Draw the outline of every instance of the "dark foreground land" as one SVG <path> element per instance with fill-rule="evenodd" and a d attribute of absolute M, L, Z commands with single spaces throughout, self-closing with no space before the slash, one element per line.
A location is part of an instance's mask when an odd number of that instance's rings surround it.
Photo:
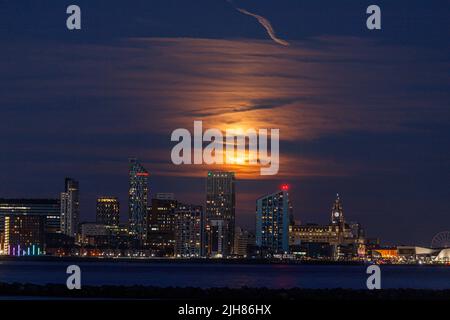
<path fill-rule="evenodd" d="M 13 299 L 33 298 L 40 299 L 45 298 L 50 299 L 110 299 L 175 301 L 230 301 L 291 301 L 300 300 L 315 301 L 319 300 L 340 301 L 358 300 L 363 301 L 378 301 L 383 300 L 394 301 L 398 300 L 409 301 L 413 300 L 450 301 L 450 290 L 425 290 L 403 289 L 369 290 L 334 289 L 303 289 L 299 288 L 287 289 L 245 288 L 238 289 L 218 288 L 205 289 L 195 288 L 168 288 L 137 286 L 85 286 L 80 290 L 68 290 L 65 285 L 54 285 L 12 284 L 0 283 L 0 300 L 4 298 Z"/>

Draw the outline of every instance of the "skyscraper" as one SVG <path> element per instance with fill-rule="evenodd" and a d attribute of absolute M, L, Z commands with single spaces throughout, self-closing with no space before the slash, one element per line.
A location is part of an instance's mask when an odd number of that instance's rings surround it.
<path fill-rule="evenodd" d="M 291 213 L 291 205 L 290 205 L 288 188 L 283 187 L 282 190 L 262 197 L 257 200 L 256 205 L 257 209 L 256 214 L 256 245 L 261 248 L 271 253 L 284 253 L 289 251 L 289 229 Z"/>
<path fill-rule="evenodd" d="M 207 234 L 205 244 L 206 254 L 209 256 L 228 256 L 233 253 L 235 225 L 235 174 L 232 172 L 209 171 L 207 175 L 206 190 L 206 230 Z"/>
<path fill-rule="evenodd" d="M 148 187 L 148 181 L 149 173 L 136 159 L 132 158 L 129 161 L 129 230 L 132 235 L 143 244 L 145 242 L 147 234 L 147 219 Z"/>
<path fill-rule="evenodd" d="M 117 197 L 100 197 L 97 199 L 96 216 L 96 222 L 100 224 L 105 224 L 103 225 L 118 227 L 120 220 L 120 205 Z"/>
<path fill-rule="evenodd" d="M 65 192 L 61 193 L 61 231 L 62 233 L 72 237 L 76 237 L 78 230 L 79 208 L 79 185 L 78 181 L 70 178 L 65 178 Z"/>

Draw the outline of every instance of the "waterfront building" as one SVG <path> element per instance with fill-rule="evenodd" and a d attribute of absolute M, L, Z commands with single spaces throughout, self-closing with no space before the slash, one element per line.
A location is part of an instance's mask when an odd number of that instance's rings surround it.
<path fill-rule="evenodd" d="M 33 256 L 43 254 L 45 249 L 45 216 L 41 215 L 6 215 L 4 218 L 4 235 L 3 254 L 14 256 Z"/>
<path fill-rule="evenodd" d="M 108 231 L 110 231 L 110 246 L 111 248 L 124 249 L 129 249 L 135 247 L 136 247 L 135 240 L 130 234 L 128 229 L 128 225 L 123 225 L 121 224 L 117 227 L 112 228 Z"/>
<path fill-rule="evenodd" d="M 202 244 L 204 228 L 203 223 L 204 221 L 203 210 L 202 206 L 178 204 L 175 211 L 175 226 L 174 230 L 175 236 L 175 256 L 180 257 L 200 257 L 202 254 Z"/>
<path fill-rule="evenodd" d="M 399 246 L 397 247 L 398 257 L 401 259 L 405 261 L 416 261 L 427 258 L 430 259 L 433 254 L 436 255 L 440 250 L 436 249 L 414 246 Z"/>
<path fill-rule="evenodd" d="M 118 227 L 120 222 L 120 205 L 117 197 L 97 197 L 96 216 L 96 223 L 102 224 L 110 226 L 114 226 Z"/>
<path fill-rule="evenodd" d="M 325 244 L 330 245 L 333 249 L 329 258 L 336 259 L 345 259 L 365 255 L 366 252 L 364 231 L 359 223 L 355 222 L 349 223 L 345 222 L 344 212 L 341 198 L 338 194 L 331 208 L 331 219 L 330 224 L 326 225 L 309 224 L 297 225 L 291 225 L 289 229 L 289 243 L 291 247 L 295 247 L 297 251 L 303 251 L 306 256 L 313 256 L 319 254 L 311 254 L 304 251 L 312 248 L 317 251 L 318 246 L 308 244 L 317 243 L 324 248 Z M 325 250 L 322 250 L 320 256 L 325 252 L 329 251 L 327 247 Z"/>
<path fill-rule="evenodd" d="M 334 251 L 334 246 L 327 242 L 304 242 L 299 245 L 295 246 L 291 246 L 291 252 L 294 256 L 303 258 L 312 259 L 329 259 L 333 257 Z"/>
<path fill-rule="evenodd" d="M 78 232 L 79 212 L 79 185 L 78 181 L 70 178 L 65 178 L 65 191 L 61 193 L 61 232 L 67 235 L 72 237 L 76 237 Z"/>
<path fill-rule="evenodd" d="M 108 225 L 96 223 L 89 222 L 85 222 L 80 224 L 81 233 L 82 237 L 105 236 L 109 235 L 111 232 L 111 230 Z"/>
<path fill-rule="evenodd" d="M 109 238 L 111 234 L 111 227 L 105 224 L 97 223 L 85 222 L 80 224 L 81 238 L 81 243 L 85 245 L 93 245 L 93 246 L 101 244 L 107 247 Z"/>
<path fill-rule="evenodd" d="M 445 248 L 441 250 L 440 250 L 438 254 L 436 255 L 435 260 L 437 262 L 439 262 L 449 264 L 450 262 L 450 248 Z"/>
<path fill-rule="evenodd" d="M 177 202 L 173 194 L 167 194 L 169 193 L 162 194 L 158 193 L 155 198 L 152 199 L 152 204 L 149 210 L 148 225 L 148 233 L 147 242 L 151 249 L 155 250 L 160 255 L 173 255 L 175 242 L 175 210 L 177 207 Z"/>
<path fill-rule="evenodd" d="M 245 230 L 239 227 L 237 227 L 235 233 L 234 250 L 234 254 L 240 257 L 245 257 L 249 256 L 252 247 L 254 247 L 256 243 L 255 240 L 255 234 L 247 230 Z"/>
<path fill-rule="evenodd" d="M 206 188 L 206 222 L 205 227 L 206 233 L 205 250 L 206 256 L 217 257 L 225 257 L 229 256 L 233 253 L 234 245 L 235 219 L 235 174 L 231 172 L 211 171 L 207 173 Z"/>
<path fill-rule="evenodd" d="M 292 209 L 289 198 L 289 189 L 283 186 L 282 190 L 276 192 L 259 198 L 256 202 L 256 245 L 269 253 L 274 254 L 287 253 L 289 250 L 289 227 L 291 223 Z"/>
<path fill-rule="evenodd" d="M 376 258 L 389 259 L 397 259 L 398 257 L 398 251 L 396 247 L 382 247 L 375 249 L 371 250 L 372 257 Z"/>
<path fill-rule="evenodd" d="M 60 232 L 60 201 L 57 199 L 0 199 L 0 233 L 4 232 L 4 217 L 7 215 L 15 215 L 19 216 L 26 215 L 41 216 L 45 217 L 45 233 L 53 233 Z"/>
<path fill-rule="evenodd" d="M 228 222 L 224 219 L 208 219 L 205 228 L 205 239 L 204 246 L 205 244 L 204 254 L 209 257 L 217 258 L 221 258 L 229 256 L 232 253 L 228 251 L 227 245 L 229 234 L 230 234 L 228 230 L 229 226 Z"/>
<path fill-rule="evenodd" d="M 334 225 L 321 225 L 309 223 L 302 225 L 294 225 L 290 226 L 290 245 L 298 245 L 304 242 L 329 243 L 334 244 L 339 244 L 339 227 Z M 350 236 L 350 232 L 346 235 Z"/>
<path fill-rule="evenodd" d="M 142 244 L 144 244 L 147 236 L 147 213 L 148 195 L 149 191 L 148 186 L 148 182 L 149 172 L 135 159 L 133 158 L 129 160 L 129 233 L 133 236 Z"/>
<path fill-rule="evenodd" d="M 397 246 L 399 247 L 387 248 L 382 247 L 371 250 L 371 254 L 373 259 L 385 259 L 394 260 L 398 262 L 407 263 L 450 263 L 450 248 L 430 248 L 415 246 Z"/>
<path fill-rule="evenodd" d="M 75 246 L 75 239 L 62 233 L 46 233 L 45 242 L 45 251 L 46 255 L 66 256 L 71 254 L 72 250 Z"/>

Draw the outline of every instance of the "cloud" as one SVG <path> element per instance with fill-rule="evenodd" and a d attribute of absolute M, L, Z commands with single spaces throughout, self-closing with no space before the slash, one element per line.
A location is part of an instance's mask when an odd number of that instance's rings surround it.
<path fill-rule="evenodd" d="M 277 37 L 276 33 L 269 20 L 266 18 L 248 11 L 248 10 L 241 8 L 235 6 L 232 0 L 228 0 L 228 1 L 235 9 L 243 14 L 250 16 L 258 20 L 258 21 L 265 29 L 268 34 L 272 40 L 281 45 L 285 46 L 289 46 L 289 43 L 286 41 Z"/>
<path fill-rule="evenodd" d="M 201 177 L 207 167 L 196 167 L 191 171 L 170 164 L 170 133 L 177 128 L 192 128 L 194 120 L 203 120 L 205 128 L 280 128 L 281 158 L 280 176 L 287 177 L 354 175 L 356 164 L 347 165 L 331 161 L 330 155 L 305 154 L 304 145 L 311 145 L 320 140 L 355 132 L 379 134 L 414 130 L 413 123 L 432 125 L 445 122 L 448 118 L 448 69 L 445 63 L 449 53 L 418 49 L 412 55 L 409 47 L 381 45 L 377 42 L 351 38 L 323 38 L 308 42 L 292 42 L 289 47 L 275 46 L 267 41 L 177 38 L 138 38 L 107 45 L 57 45 L 50 43 L 9 47 L 0 53 L 0 68 L 5 79 L 0 100 L 2 117 L 9 120 L 0 127 L 0 135 L 8 138 L 0 142 L 2 150 L 29 150 L 30 143 L 38 152 L 31 152 L 36 159 L 77 162 L 92 159 L 99 162 L 118 162 L 133 154 L 155 165 L 151 170 L 167 176 L 182 175 Z M 250 167 L 240 173 L 249 179 L 258 170 Z M 24 152 L 17 160 L 18 166 L 26 156 Z M 15 57 L 13 64 L 7 57 Z M 332 162 L 321 161 L 320 156 Z"/>

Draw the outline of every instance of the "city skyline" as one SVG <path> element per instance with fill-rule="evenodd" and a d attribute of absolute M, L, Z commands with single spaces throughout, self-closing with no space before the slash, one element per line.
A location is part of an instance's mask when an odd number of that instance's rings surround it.
<path fill-rule="evenodd" d="M 434 234 L 450 227 L 449 159 L 450 73 L 449 18 L 441 1 L 422 3 L 379 1 L 383 11 L 383 30 L 368 31 L 365 24 L 367 6 L 333 1 L 234 1 L 234 7 L 227 1 L 156 1 L 138 1 L 136 7 L 116 0 L 107 4 L 82 1 L 83 27 L 80 31 L 68 31 L 65 25 L 66 13 L 63 6 L 49 3 L 43 5 L 30 1 L 2 3 L 0 39 L 7 44 L 0 53 L 0 116 L 6 120 L 0 128 L 1 142 L 0 198 L 59 198 L 64 177 L 72 177 L 80 183 L 80 221 L 95 221 L 96 198 L 104 195 L 117 196 L 121 205 L 121 220 L 126 222 L 129 178 L 126 162 L 129 156 L 136 156 L 149 173 L 151 192 L 173 192 L 182 203 L 204 204 L 204 175 L 209 170 L 236 171 L 236 225 L 247 228 L 253 225 L 256 199 L 284 183 L 291 184 L 291 199 L 297 219 L 324 224 L 329 221 L 329 206 L 337 192 L 344 198 L 346 218 L 358 221 L 367 228 L 369 234 L 390 243 L 412 243 L 427 245 Z M 280 128 L 280 170 L 277 176 L 263 178 L 249 166 L 174 166 L 170 158 L 170 134 L 177 128 L 192 128 L 192 122 L 202 120 L 205 128 Z M 272 27 L 267 30 L 257 19 L 241 10 L 266 18 Z"/>
<path fill-rule="evenodd" d="M 221 207 L 221 203 L 227 203 L 231 200 L 223 196 L 223 188 L 232 188 L 232 197 L 235 198 L 235 176 L 234 172 L 218 171 L 208 171 L 205 177 L 206 193 L 202 193 L 205 201 L 196 203 L 187 201 L 183 201 L 176 197 L 174 193 L 156 191 L 151 195 L 149 191 L 149 180 L 150 175 L 137 158 L 128 158 L 130 186 L 136 186 L 132 182 L 134 178 L 143 179 L 140 184 L 144 194 L 140 194 L 141 200 L 147 204 L 144 217 L 141 222 L 145 224 L 145 240 L 154 241 L 146 238 L 151 235 L 152 223 L 159 224 L 174 223 L 170 212 L 164 213 L 159 210 L 162 208 L 153 208 L 155 204 L 159 207 L 169 205 L 169 208 L 177 209 L 177 204 L 183 207 L 196 207 L 204 208 L 202 215 L 206 227 L 210 218 L 216 219 L 222 218 L 220 213 L 211 214 L 216 211 L 214 206 L 208 209 L 209 201 L 220 200 L 217 209 Z M 136 233 L 132 231 L 135 227 L 132 219 L 131 211 L 124 212 L 119 210 L 121 205 L 117 196 L 96 196 L 96 207 L 94 219 L 86 220 L 76 219 L 79 231 L 83 224 L 99 224 L 111 227 L 125 226 L 132 235 Z M 72 178 L 65 178 L 65 192 L 61 193 L 61 199 L 41 198 L 35 198 L 24 196 L 14 199 L 0 199 L 6 203 L 14 203 L 20 209 L 27 205 L 44 205 L 41 210 L 48 209 L 46 225 L 54 228 L 55 223 L 48 219 L 55 218 L 52 207 L 60 206 L 61 233 L 66 233 L 64 225 L 64 215 L 68 205 L 63 205 L 68 199 L 67 191 L 74 186 L 77 199 L 79 195 L 79 182 Z M 229 252 L 233 251 L 235 238 L 234 232 L 238 229 L 258 234 L 258 224 L 261 218 L 260 200 L 281 195 L 287 197 L 291 184 L 281 184 L 252 200 L 256 205 L 255 216 L 256 222 L 252 225 L 245 225 L 235 224 L 234 219 L 231 234 L 231 248 Z M 294 214 L 295 210 L 289 200 L 284 206 L 284 229 L 291 224 L 304 228 L 309 225 L 317 226 L 326 221 L 326 214 L 316 221 L 305 221 Z M 331 213 L 330 221 L 332 226 L 337 225 L 342 231 L 345 221 L 341 197 L 338 192 L 333 203 L 329 208 Z M 395 243 L 385 241 L 372 232 L 366 239 L 379 241 L 383 245 L 419 245 L 412 242 Z M 227 178 L 233 178 L 232 187 L 227 187 Z M 128 209 L 132 210 L 130 206 L 134 198 L 127 198 Z M 220 194 L 211 193 L 219 187 Z M 352 218 L 348 220 L 357 223 L 359 229 L 361 225 Z M 80 202 L 76 202 L 77 209 L 79 209 Z M 212 181 L 218 177 L 218 182 Z M 205 228 L 205 238 L 208 232 Z M 206 250 L 202 255 L 208 255 Z M 0 209 L 5 210 L 0 204 Z M 287 245 L 286 239 L 283 246 Z M 44 207 L 48 203 L 50 207 Z M 17 214 L 23 214 L 19 210 Z M 183 203 L 190 203 L 189 206 Z"/>
<path fill-rule="evenodd" d="M 288 259 L 294 261 L 308 261 L 363 262 L 378 261 L 390 263 L 424 263 L 431 264 L 448 262 L 450 232 L 439 232 L 433 237 L 431 246 L 425 246 L 383 243 L 380 238 L 368 237 L 365 229 L 360 222 L 345 220 L 343 201 L 338 193 L 330 209 L 330 219 L 327 224 L 307 223 L 296 220 L 293 214 L 294 209 L 290 200 L 290 186 L 286 184 L 280 185 L 277 191 L 268 193 L 256 199 L 254 232 L 235 225 L 235 173 L 227 171 L 208 171 L 205 178 L 205 206 L 180 202 L 173 193 L 156 193 L 154 198 L 149 197 L 149 174 L 136 158 L 129 158 L 129 221 L 124 225 L 119 224 L 120 203 L 116 197 L 97 197 L 96 223 L 80 221 L 78 217 L 80 183 L 72 178 L 65 178 L 65 187 L 60 199 L 0 199 L 0 252 L 2 256 L 22 257 L 46 255 L 51 256 L 123 258 L 170 258 L 195 259 L 203 258 L 274 259 Z"/>

